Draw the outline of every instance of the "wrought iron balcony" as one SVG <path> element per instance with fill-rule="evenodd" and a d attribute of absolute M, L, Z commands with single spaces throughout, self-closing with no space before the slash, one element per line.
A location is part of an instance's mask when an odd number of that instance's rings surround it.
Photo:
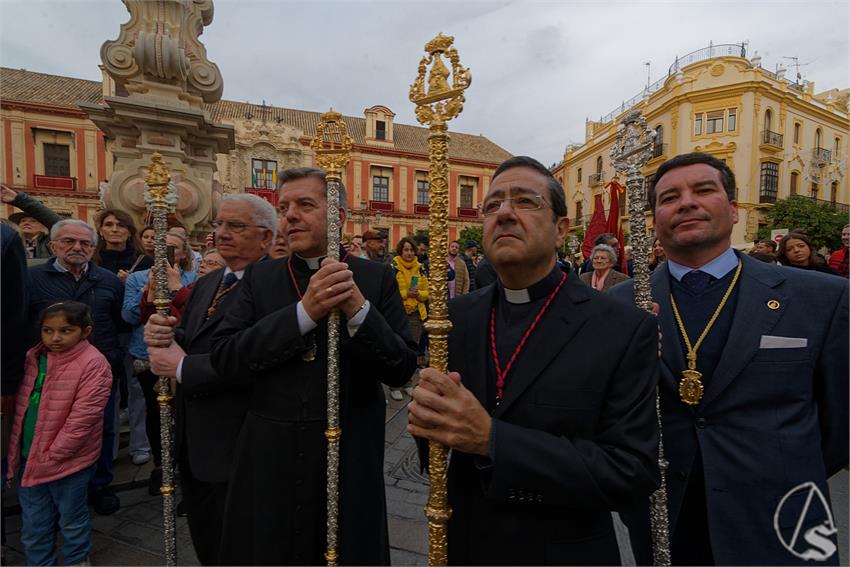
<path fill-rule="evenodd" d="M 588 176 L 588 187 L 597 187 L 602 185 L 604 180 L 602 173 L 596 173 Z"/>
<path fill-rule="evenodd" d="M 784 137 L 782 134 L 768 130 L 764 130 L 762 133 L 762 143 L 774 146 L 779 148 L 783 148 Z"/>
<path fill-rule="evenodd" d="M 818 205 L 830 207 L 839 213 L 846 214 L 850 213 L 850 205 L 845 204 L 831 201 L 812 198 Z"/>
<path fill-rule="evenodd" d="M 832 152 L 829 150 L 821 147 L 817 147 L 813 149 L 813 161 L 817 164 L 821 166 L 831 162 L 831 156 Z"/>

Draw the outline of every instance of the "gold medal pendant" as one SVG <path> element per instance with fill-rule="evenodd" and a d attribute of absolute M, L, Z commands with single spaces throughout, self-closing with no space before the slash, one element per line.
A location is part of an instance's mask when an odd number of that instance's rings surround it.
<path fill-rule="evenodd" d="M 698 404 L 703 395 L 704 389 L 703 385 L 701 381 L 702 374 L 695 370 L 687 369 L 682 371 L 683 377 L 679 385 L 679 391 L 680 397 L 684 403 L 692 406 Z"/>
<path fill-rule="evenodd" d="M 302 354 L 301 358 L 305 362 L 311 362 L 315 361 L 317 352 L 317 348 L 314 342 L 309 350 Z"/>

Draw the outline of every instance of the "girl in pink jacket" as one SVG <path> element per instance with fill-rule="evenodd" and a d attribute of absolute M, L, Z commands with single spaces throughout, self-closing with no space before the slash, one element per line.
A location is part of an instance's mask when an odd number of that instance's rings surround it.
<path fill-rule="evenodd" d="M 22 540 L 28 565 L 56 565 L 56 517 L 63 537 L 63 555 L 67 565 L 87 565 L 90 548 L 90 520 L 87 502 L 88 484 L 100 452 L 104 411 L 111 390 L 112 374 L 106 358 L 86 340 L 92 330 L 92 319 L 89 306 L 78 302 L 68 301 L 50 305 L 41 313 L 41 342 L 27 353 L 24 376 L 16 396 L 16 411 L 10 439 L 8 458 L 9 468 L 8 479 L 12 480 L 20 468 L 18 493 L 22 512 Z"/>

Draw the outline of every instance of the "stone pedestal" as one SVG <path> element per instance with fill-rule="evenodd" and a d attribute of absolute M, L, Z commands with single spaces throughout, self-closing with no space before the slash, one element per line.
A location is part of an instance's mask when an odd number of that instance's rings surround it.
<path fill-rule="evenodd" d="M 213 13 L 212 0 L 156 0 L 123 0 L 131 17 L 122 27 L 118 40 L 105 42 L 101 49 L 103 71 L 114 80 L 115 93 L 106 93 L 103 105 L 81 104 L 81 108 L 106 135 L 115 161 L 113 171 L 104 195 L 105 206 L 126 210 L 141 226 L 144 215 L 144 179 L 152 152 L 160 152 L 178 188 L 177 218 L 191 231 L 211 218 L 213 203 L 213 175 L 217 169 L 217 154 L 226 153 L 235 146 L 234 129 L 230 126 L 213 123 L 203 105 L 220 99 L 224 87 L 218 67 L 207 60 L 205 49 L 198 39 L 205 25 L 211 24 Z"/>

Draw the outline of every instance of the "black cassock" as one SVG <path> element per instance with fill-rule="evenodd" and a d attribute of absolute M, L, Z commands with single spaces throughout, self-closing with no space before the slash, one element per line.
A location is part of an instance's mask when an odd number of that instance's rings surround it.
<path fill-rule="evenodd" d="M 623 509 L 648 496 L 658 483 L 658 433 L 655 409 L 655 391 L 658 375 L 658 342 L 655 318 L 633 307 L 621 305 L 582 283 L 570 272 L 516 358 L 505 382 L 501 402 L 497 405 L 496 373 L 490 337 L 491 309 L 495 308 L 496 351 L 503 371 L 528 328 L 563 277 L 558 268 L 528 290 L 528 304 L 510 304 L 499 282 L 449 302 L 453 329 L 449 338 L 449 370 L 460 372 L 463 383 L 491 413 L 490 459 L 453 450 L 448 477 L 448 495 L 453 512 L 448 529 L 448 560 L 451 565 L 559 565 L 620 564 L 620 559 L 610 511 Z"/>
<path fill-rule="evenodd" d="M 318 328 L 301 337 L 295 307 L 313 272 L 302 259 L 294 257 L 249 266 L 226 316 L 215 333 L 211 362 L 235 387 L 252 388 L 252 401 L 237 444 L 235 460 L 231 475 L 223 530 L 220 563 L 242 565 L 325 564 L 326 528 L 326 438 L 327 318 L 319 322 Z M 408 332 L 406 315 L 390 267 L 357 258 L 346 259 L 358 286 L 371 305 L 368 314 L 353 338 L 349 336 L 344 315 L 340 325 L 340 414 L 342 433 L 340 449 L 339 564 L 389 564 L 389 554 L 383 474 L 385 403 L 381 382 L 391 386 L 403 386 L 416 368 L 416 353 Z M 306 361 L 315 348 L 315 360 Z"/>

